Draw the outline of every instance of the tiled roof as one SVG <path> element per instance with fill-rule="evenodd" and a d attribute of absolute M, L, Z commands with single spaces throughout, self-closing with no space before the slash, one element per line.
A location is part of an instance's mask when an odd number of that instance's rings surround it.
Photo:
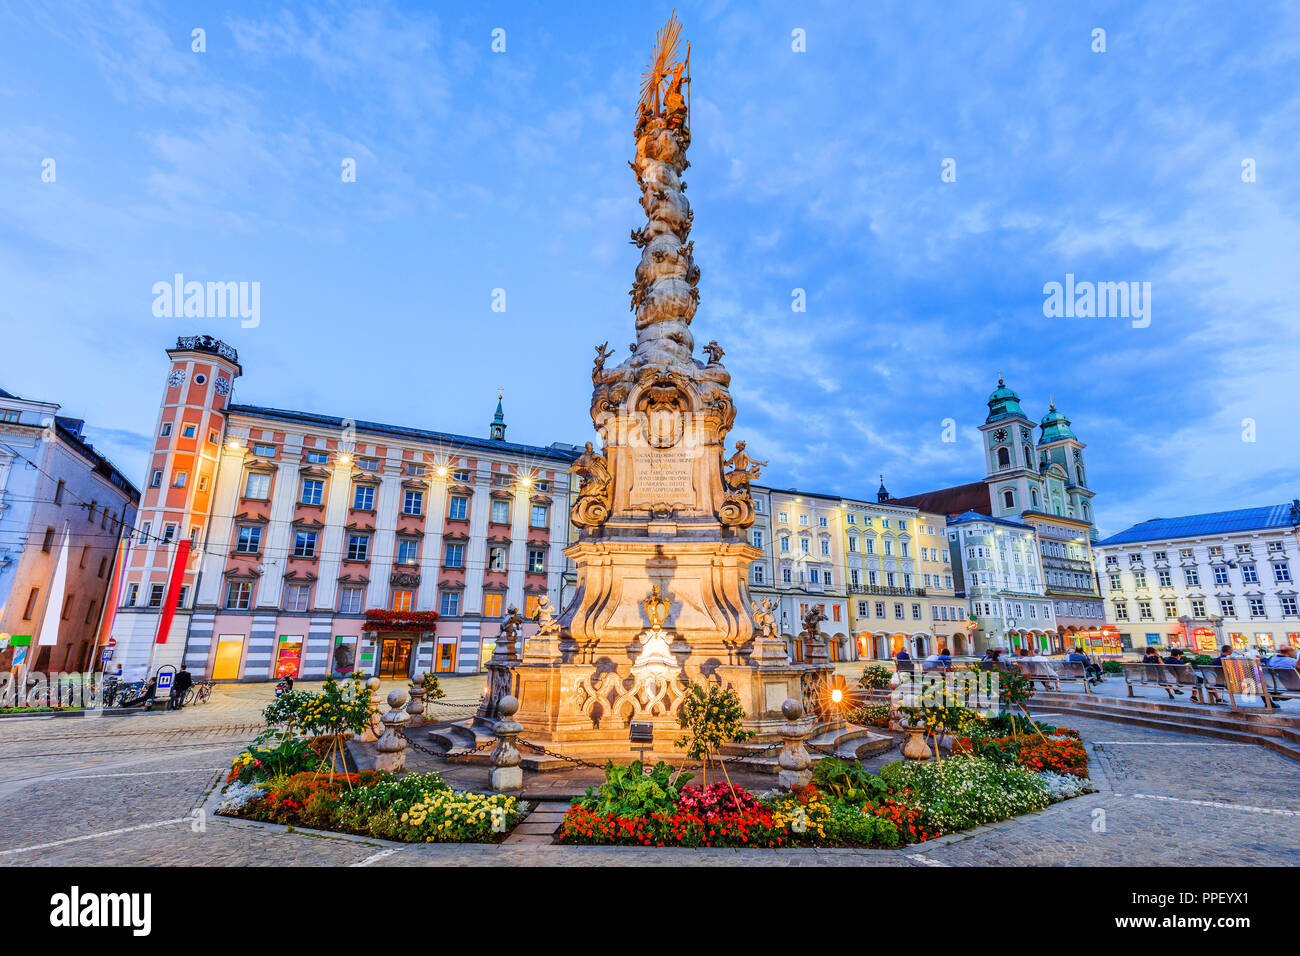
<path fill-rule="evenodd" d="M 385 434 L 414 440 L 436 442 L 462 448 L 470 448 L 501 453 L 552 459 L 563 462 L 572 462 L 582 451 L 554 445 L 546 447 L 534 446 L 394 425 L 348 419 L 358 432 Z M 242 404 L 233 404 L 227 407 L 227 413 L 337 428 L 343 428 L 345 419 L 319 414 Z"/>
<path fill-rule="evenodd" d="M 989 522 L 1024 530 L 1033 531 L 1032 527 L 1024 523 L 1004 518 L 992 516 L 971 510 L 949 518 L 946 524 L 951 527 L 956 524 L 972 522 Z"/>
<path fill-rule="evenodd" d="M 1150 541 L 1213 536 L 1253 530 L 1288 529 L 1296 525 L 1298 516 L 1293 514 L 1294 503 L 1169 518 L 1155 518 L 1133 526 L 1099 542 L 1098 547 Z"/>
<path fill-rule="evenodd" d="M 988 508 L 990 501 L 988 490 L 984 482 L 978 481 L 935 491 L 891 499 L 888 503 L 913 506 L 924 512 L 949 516 Z"/>

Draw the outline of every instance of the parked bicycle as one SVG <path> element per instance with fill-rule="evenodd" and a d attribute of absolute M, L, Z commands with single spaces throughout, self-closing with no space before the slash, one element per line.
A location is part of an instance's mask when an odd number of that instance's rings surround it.
<path fill-rule="evenodd" d="M 182 703 L 184 707 L 196 702 L 200 703 L 205 703 L 210 699 L 214 683 L 212 680 L 204 680 L 188 688 L 184 694 Z"/>

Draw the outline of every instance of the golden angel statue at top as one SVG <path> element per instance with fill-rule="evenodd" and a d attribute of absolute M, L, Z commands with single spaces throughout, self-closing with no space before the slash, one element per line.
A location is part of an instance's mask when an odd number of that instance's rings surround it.
<path fill-rule="evenodd" d="M 680 41 L 682 25 L 673 11 L 668 22 L 657 34 L 655 48 L 649 67 L 643 74 L 642 93 L 638 108 L 643 116 L 658 116 L 661 111 L 669 128 L 684 128 L 688 126 L 689 106 L 685 96 L 685 86 L 690 83 L 689 68 L 690 44 L 686 44 L 686 54 L 683 60 L 674 62 Z"/>

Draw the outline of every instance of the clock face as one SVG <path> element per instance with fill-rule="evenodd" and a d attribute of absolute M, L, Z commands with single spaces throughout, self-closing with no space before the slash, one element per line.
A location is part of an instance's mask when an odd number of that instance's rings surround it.
<path fill-rule="evenodd" d="M 1021 436 L 1023 440 L 1028 441 L 1031 434 L 1029 429 L 1022 426 L 1021 429 Z"/>
<path fill-rule="evenodd" d="M 173 387 L 181 385 L 186 380 L 186 374 L 184 370 L 176 369 L 171 372 L 167 380 L 168 387 Z"/>
<path fill-rule="evenodd" d="M 215 391 L 220 395 L 224 396 L 229 394 L 231 387 L 230 380 L 223 376 L 220 376 L 216 381 L 214 387 Z"/>
<path fill-rule="evenodd" d="M 1005 442 L 1008 437 L 1008 431 L 1004 428 L 1000 428 L 994 432 L 993 438 L 998 442 Z"/>
<path fill-rule="evenodd" d="M 1081 461 L 1081 450 L 1077 449 L 1074 449 L 1073 454 L 1073 459 L 1077 462 Z"/>

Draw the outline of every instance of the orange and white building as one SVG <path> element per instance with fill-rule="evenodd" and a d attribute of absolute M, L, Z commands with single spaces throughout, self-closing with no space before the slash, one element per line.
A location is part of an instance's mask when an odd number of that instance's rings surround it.
<path fill-rule="evenodd" d="M 368 675 L 403 676 L 418 670 L 474 674 L 489 656 L 503 616 L 512 605 L 531 620 L 543 595 L 561 607 L 568 566 L 562 550 L 569 538 L 569 467 L 579 452 L 571 445 L 530 446 L 508 442 L 500 401 L 486 439 L 233 402 L 235 381 L 243 372 L 235 349 L 209 336 L 180 337 L 170 359 L 134 544 L 112 633 L 128 676 L 183 661 L 192 674 L 222 680 L 268 680 L 286 674 L 306 680 L 357 669 Z M 182 540 L 189 543 L 174 615 L 164 643 L 156 643 L 164 598 Z"/>

